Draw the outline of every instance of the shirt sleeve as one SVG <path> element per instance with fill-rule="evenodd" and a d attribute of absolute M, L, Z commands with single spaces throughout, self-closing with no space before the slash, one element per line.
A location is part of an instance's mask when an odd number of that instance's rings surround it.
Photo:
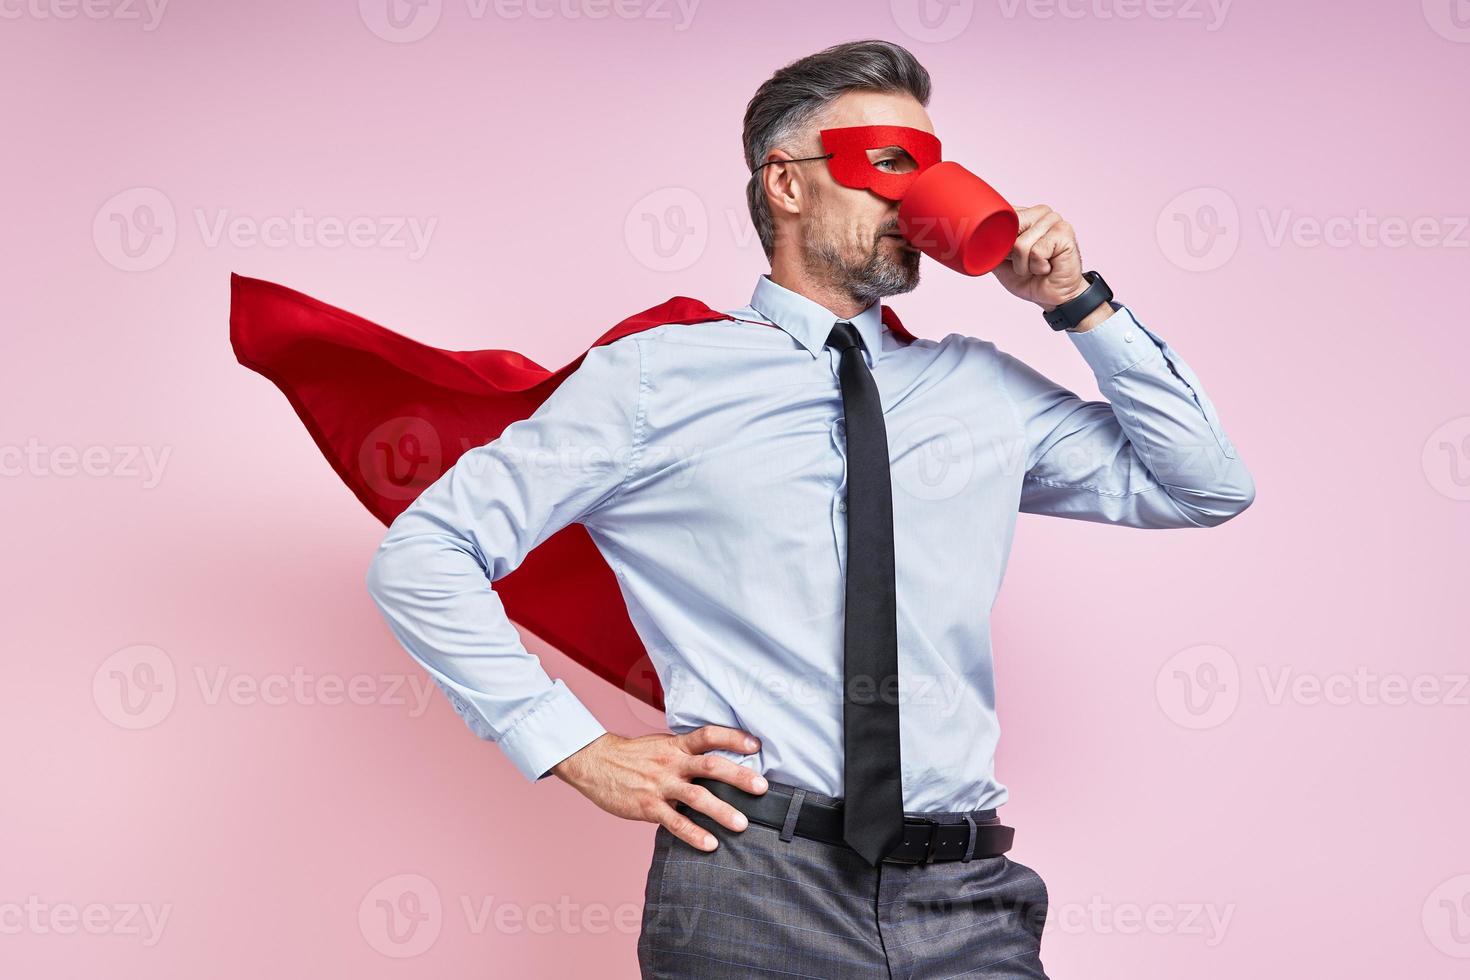
<path fill-rule="evenodd" d="M 1211 527 L 1244 511 L 1254 499 L 1254 481 L 1223 428 L 1212 402 L 1189 365 L 1157 335 L 1143 326 L 1126 307 L 1120 307 L 1102 323 L 1088 331 L 1066 333 L 1094 372 L 1104 401 L 1085 400 L 1004 352 L 999 352 L 1001 383 L 1017 414 L 1026 461 L 1019 508 L 1022 512 L 1147 528 Z"/>
<path fill-rule="evenodd" d="M 530 417 L 511 423 L 496 440 L 468 451 L 393 521 L 372 560 L 367 575 L 368 591 L 406 651 L 428 671 L 475 734 L 497 744 L 528 780 L 542 779 L 552 767 L 606 731 L 561 679 L 553 681 L 522 643 L 491 583 L 516 569 L 530 551 L 568 524 L 585 520 L 615 499 L 635 463 L 642 365 L 636 336 L 592 348 L 579 366 Z"/>

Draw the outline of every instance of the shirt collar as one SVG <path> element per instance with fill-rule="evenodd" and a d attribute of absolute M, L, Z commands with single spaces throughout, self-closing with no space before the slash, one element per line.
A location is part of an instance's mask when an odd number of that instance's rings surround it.
<path fill-rule="evenodd" d="M 815 357 L 820 357 L 834 325 L 842 319 L 816 302 L 776 283 L 763 273 L 757 282 L 750 304 L 751 308 L 788 333 Z M 881 338 L 884 327 L 881 318 L 881 303 L 876 301 L 857 315 L 846 320 L 856 327 L 866 349 L 864 353 L 870 369 L 881 352 Z"/>

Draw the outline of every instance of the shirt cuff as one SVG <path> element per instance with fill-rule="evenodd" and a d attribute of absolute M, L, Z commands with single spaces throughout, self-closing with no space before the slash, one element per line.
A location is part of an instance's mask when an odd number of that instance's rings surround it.
<path fill-rule="evenodd" d="M 602 735 L 607 731 L 559 678 L 540 702 L 519 720 L 497 742 L 510 760 L 528 780 L 534 782 L 546 776 L 555 765 Z"/>
<path fill-rule="evenodd" d="M 1099 379 L 1107 379 L 1125 370 L 1159 350 L 1151 334 L 1139 324 L 1127 308 L 1120 305 L 1110 317 L 1086 332 L 1065 331 Z"/>

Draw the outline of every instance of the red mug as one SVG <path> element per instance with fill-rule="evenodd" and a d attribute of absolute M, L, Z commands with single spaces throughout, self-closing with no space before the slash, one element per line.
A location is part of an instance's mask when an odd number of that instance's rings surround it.
<path fill-rule="evenodd" d="M 943 160 L 925 169 L 905 192 L 899 207 L 899 231 L 909 243 L 945 266 L 970 276 L 984 275 L 1000 265 L 1009 253 L 1018 235 L 1019 220 L 1014 208 L 986 182 L 955 162 Z"/>

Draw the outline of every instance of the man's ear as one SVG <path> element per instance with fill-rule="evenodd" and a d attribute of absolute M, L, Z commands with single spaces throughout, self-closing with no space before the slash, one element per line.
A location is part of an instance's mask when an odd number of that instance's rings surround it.
<path fill-rule="evenodd" d="M 779 211 L 790 214 L 800 213 L 805 194 L 802 185 L 798 167 L 790 165 L 774 165 L 765 167 L 761 171 L 763 189 L 772 212 Z M 792 159 L 788 153 L 780 150 L 772 150 L 767 161 Z"/>

